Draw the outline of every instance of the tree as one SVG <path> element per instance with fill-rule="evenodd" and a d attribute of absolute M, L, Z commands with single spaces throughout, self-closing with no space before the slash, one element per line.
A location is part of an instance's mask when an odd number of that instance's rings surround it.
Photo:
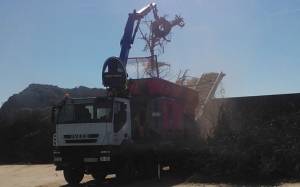
<path fill-rule="evenodd" d="M 175 17 L 173 21 L 169 21 L 166 19 L 168 15 L 165 15 L 161 17 L 158 16 L 158 11 L 156 7 L 154 5 L 153 10 L 154 20 L 150 20 L 148 16 L 145 17 L 143 22 L 142 22 L 146 27 L 147 28 L 145 32 L 140 28 L 139 29 L 141 35 L 140 39 L 144 40 L 145 44 L 143 51 L 150 51 L 151 59 L 151 60 L 150 64 L 145 67 L 145 73 L 152 77 L 156 74 L 153 73 L 154 70 L 159 69 L 159 73 L 160 77 L 166 77 L 170 71 L 170 64 L 165 62 L 158 62 L 158 67 L 156 67 L 155 60 L 155 55 L 159 56 L 159 55 L 163 54 L 165 49 L 165 45 L 170 42 L 171 42 L 172 37 L 171 28 L 177 25 L 181 27 L 181 28 L 185 26 L 185 24 L 182 17 L 177 15 L 175 15 Z"/>

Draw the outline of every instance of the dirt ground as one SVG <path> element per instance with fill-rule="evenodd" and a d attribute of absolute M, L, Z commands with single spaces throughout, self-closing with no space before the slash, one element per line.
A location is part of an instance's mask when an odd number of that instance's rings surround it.
<path fill-rule="evenodd" d="M 148 187 L 154 186 L 163 187 L 172 187 L 170 186 L 179 187 L 226 187 L 232 185 L 222 184 L 186 183 L 184 181 L 180 176 L 172 174 L 168 171 L 163 171 L 161 175 L 161 180 L 156 179 L 148 180 L 135 180 L 132 184 L 126 185 L 119 185 L 116 181 L 114 175 L 108 175 L 104 181 L 95 181 L 90 175 L 86 175 L 80 185 L 68 185 L 64 179 L 62 171 L 55 171 L 55 165 L 2 165 L 0 168 L 0 187 L 99 187 L 112 187 L 125 186 L 141 187 L 139 186 Z M 288 187 L 300 187 L 300 183 L 286 183 L 279 186 Z"/>

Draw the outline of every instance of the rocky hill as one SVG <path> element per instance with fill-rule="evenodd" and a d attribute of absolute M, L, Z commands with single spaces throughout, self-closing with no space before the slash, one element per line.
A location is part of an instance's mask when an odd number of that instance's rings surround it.
<path fill-rule="evenodd" d="M 61 99 L 63 99 L 65 94 L 67 93 L 74 98 L 78 97 L 99 96 L 105 95 L 105 90 L 97 88 L 89 88 L 82 86 L 71 89 L 58 88 L 60 87 L 49 85 L 31 84 L 21 92 L 10 97 L 2 106 L 0 110 L 0 145 L 1 149 L 0 158 L 0 164 L 19 163 L 52 163 L 52 137 L 54 133 L 54 127 L 50 122 L 50 112 L 53 105 L 58 104 Z"/>

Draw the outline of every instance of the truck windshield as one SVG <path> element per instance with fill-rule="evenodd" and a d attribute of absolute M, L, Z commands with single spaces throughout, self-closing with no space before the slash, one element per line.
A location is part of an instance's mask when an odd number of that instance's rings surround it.
<path fill-rule="evenodd" d="M 112 107 L 111 103 L 107 102 L 105 103 L 83 103 L 73 104 L 75 103 L 66 104 L 62 105 L 59 110 L 58 119 L 58 124 L 75 123 L 83 123 L 104 122 L 111 122 L 112 120 L 111 115 Z"/>

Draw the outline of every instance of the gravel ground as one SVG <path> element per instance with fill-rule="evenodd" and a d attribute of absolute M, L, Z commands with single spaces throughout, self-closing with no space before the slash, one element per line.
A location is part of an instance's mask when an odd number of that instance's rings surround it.
<path fill-rule="evenodd" d="M 114 175 L 108 175 L 104 181 L 95 181 L 90 175 L 86 175 L 80 185 L 68 185 L 64 179 L 62 171 L 55 171 L 55 165 L 2 165 L 0 168 L 0 187 L 99 187 L 97 186 L 106 187 L 130 186 L 137 187 L 141 187 L 139 186 L 148 187 L 156 186 L 161 187 L 169 187 L 173 186 L 178 187 L 224 187 L 231 186 L 231 185 L 224 184 L 220 184 L 188 183 L 184 183 L 184 179 L 177 175 L 171 174 L 167 171 L 163 171 L 161 176 L 161 180 L 159 182 L 157 179 L 147 180 L 135 180 L 132 184 L 126 185 L 119 185 L 116 181 Z M 300 187 L 300 183 L 285 183 L 279 186 L 288 187 Z"/>

